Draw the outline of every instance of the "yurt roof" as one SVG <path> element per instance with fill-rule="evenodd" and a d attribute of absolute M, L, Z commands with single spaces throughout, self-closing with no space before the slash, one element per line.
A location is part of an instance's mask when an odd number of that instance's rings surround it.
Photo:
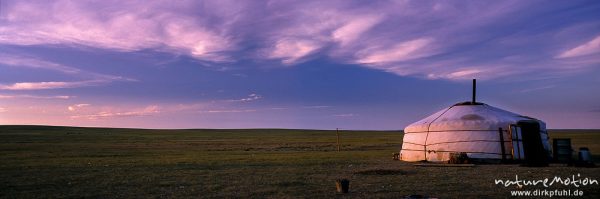
<path fill-rule="evenodd" d="M 439 111 L 429 116 L 406 127 L 404 131 L 407 132 L 421 132 L 436 131 L 485 130 L 496 129 L 500 127 L 505 128 L 510 124 L 513 124 L 521 120 L 538 120 L 533 118 L 521 115 L 504 110 L 479 102 L 462 102 Z"/>

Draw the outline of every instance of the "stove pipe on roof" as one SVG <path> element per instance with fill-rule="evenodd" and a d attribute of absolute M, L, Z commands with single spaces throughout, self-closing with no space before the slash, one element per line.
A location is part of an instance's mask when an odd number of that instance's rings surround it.
<path fill-rule="evenodd" d="M 476 79 L 473 79 L 472 86 L 472 104 L 476 104 Z"/>

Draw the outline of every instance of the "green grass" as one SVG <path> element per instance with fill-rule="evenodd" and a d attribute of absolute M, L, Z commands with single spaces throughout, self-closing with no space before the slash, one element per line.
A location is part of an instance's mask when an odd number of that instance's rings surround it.
<path fill-rule="evenodd" d="M 392 153 L 400 151 L 403 133 L 390 131 L 341 131 L 342 151 L 337 153 L 335 131 L 270 129 L 232 130 L 157 130 L 89 128 L 34 126 L 0 126 L 0 198 L 96 197 L 104 198 L 191 197 L 221 198 L 225 197 L 292 198 L 322 198 L 341 197 L 364 198 L 396 198 L 412 194 L 427 195 L 443 198 L 476 197 L 507 198 L 514 187 L 505 188 L 494 184 L 494 179 L 514 179 L 515 175 L 532 179 L 578 174 L 600 180 L 600 169 L 567 167 L 560 165 L 542 168 L 531 168 L 514 165 L 480 165 L 470 168 L 458 168 L 416 167 L 409 163 L 391 160 Z M 575 147 L 586 146 L 594 153 L 600 153 L 600 131 L 589 131 L 559 130 L 550 132 L 551 137 L 571 137 Z M 350 178 L 351 193 L 344 195 L 335 195 L 335 180 L 339 178 Z M 600 195 L 598 185 L 578 188 L 591 197 Z"/>

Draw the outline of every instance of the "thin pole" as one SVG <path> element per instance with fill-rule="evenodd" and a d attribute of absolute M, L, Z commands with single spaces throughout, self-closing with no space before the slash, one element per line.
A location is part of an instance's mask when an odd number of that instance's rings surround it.
<path fill-rule="evenodd" d="M 473 79 L 472 92 L 472 104 L 475 104 L 476 102 L 476 79 Z"/>
<path fill-rule="evenodd" d="M 339 130 L 340 129 L 336 128 L 337 142 L 337 151 L 340 151 L 340 143 L 339 134 Z"/>

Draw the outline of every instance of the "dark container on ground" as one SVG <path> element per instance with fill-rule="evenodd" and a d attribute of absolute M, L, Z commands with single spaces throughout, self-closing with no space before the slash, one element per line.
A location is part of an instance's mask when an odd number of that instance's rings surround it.
<path fill-rule="evenodd" d="M 571 144 L 571 139 L 567 138 L 565 139 L 553 139 L 553 152 L 554 162 L 561 163 L 571 163 L 572 161 L 572 152 L 573 152 Z"/>

